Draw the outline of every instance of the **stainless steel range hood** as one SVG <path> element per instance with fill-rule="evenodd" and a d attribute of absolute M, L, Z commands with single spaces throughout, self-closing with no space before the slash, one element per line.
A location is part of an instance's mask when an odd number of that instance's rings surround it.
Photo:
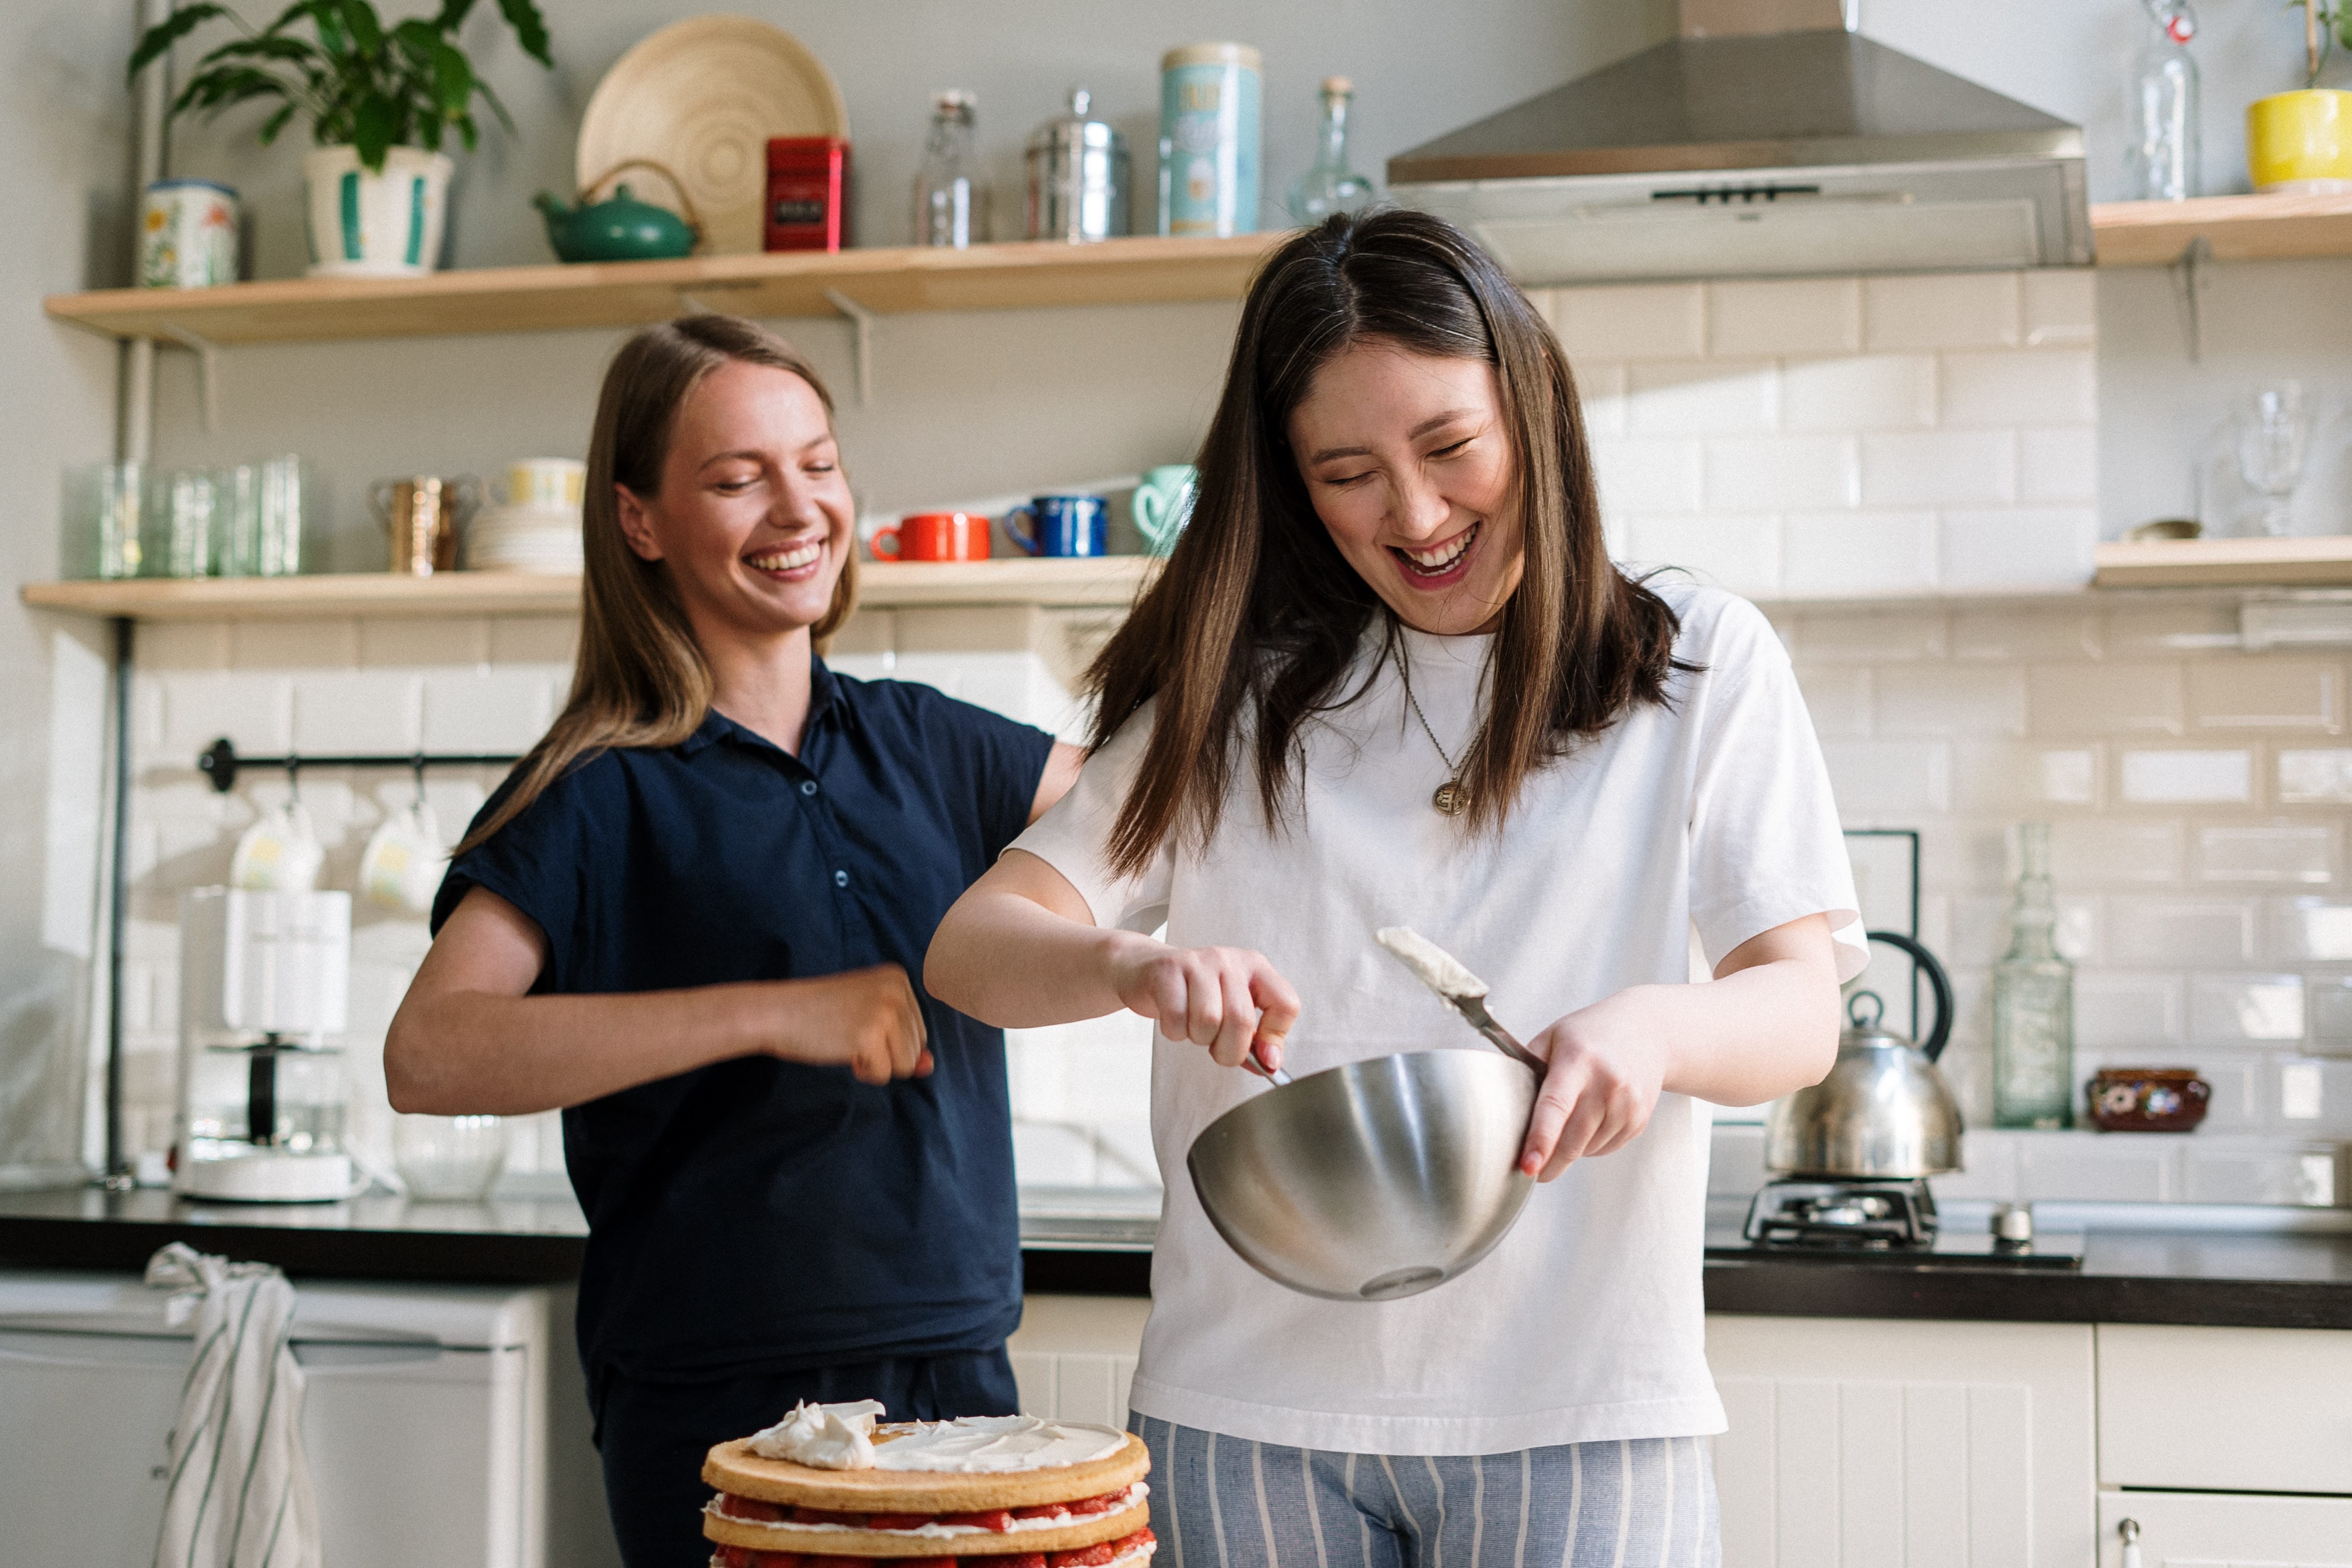
<path fill-rule="evenodd" d="M 2092 259 L 2081 129 L 1844 29 L 1836 0 L 1683 0 L 1681 37 L 1391 159 L 1387 172 L 1393 200 L 1440 214 L 1475 232 L 1527 286 L 1621 279 L 2012 268 L 2088 264 Z"/>

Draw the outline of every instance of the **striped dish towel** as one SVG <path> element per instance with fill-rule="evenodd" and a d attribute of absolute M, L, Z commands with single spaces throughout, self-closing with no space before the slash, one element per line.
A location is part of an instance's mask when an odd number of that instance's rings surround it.
<path fill-rule="evenodd" d="M 149 1286 L 173 1289 L 167 1315 L 173 1327 L 194 1320 L 193 1357 L 169 1441 L 169 1479 L 155 1568 L 319 1568 L 321 1558 L 317 1516 L 300 1431 L 305 1380 L 289 1343 L 296 1292 L 278 1268 L 262 1264 L 235 1263 L 173 1242 L 152 1255 L 144 1278 Z"/>

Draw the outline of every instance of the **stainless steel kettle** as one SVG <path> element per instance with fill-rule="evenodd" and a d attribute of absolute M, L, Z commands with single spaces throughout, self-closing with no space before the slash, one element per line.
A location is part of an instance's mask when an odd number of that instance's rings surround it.
<path fill-rule="evenodd" d="M 1935 957 L 1917 942 L 1896 933 L 1871 931 L 1867 940 L 1893 945 L 1911 956 L 1927 978 L 1937 1005 L 1934 1024 L 1924 1047 L 1880 1026 L 1884 1001 L 1873 992 L 1856 992 L 1848 1004 L 1849 1021 L 1833 1066 L 1822 1081 L 1776 1101 L 1767 1117 L 1765 1160 L 1769 1170 L 1784 1173 L 1850 1179 L 1910 1179 L 1960 1169 L 1962 1121 L 1956 1100 L 1934 1064 L 1949 1038 L 1954 1003 L 1948 976 Z"/>

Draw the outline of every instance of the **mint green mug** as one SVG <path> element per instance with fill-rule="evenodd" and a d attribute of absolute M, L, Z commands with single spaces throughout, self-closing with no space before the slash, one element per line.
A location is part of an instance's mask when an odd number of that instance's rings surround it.
<path fill-rule="evenodd" d="M 1131 500 L 1131 511 L 1137 528 L 1152 555 L 1169 555 L 1192 509 L 1197 485 L 1197 472 L 1192 465 L 1177 464 L 1158 466 L 1144 472 Z"/>

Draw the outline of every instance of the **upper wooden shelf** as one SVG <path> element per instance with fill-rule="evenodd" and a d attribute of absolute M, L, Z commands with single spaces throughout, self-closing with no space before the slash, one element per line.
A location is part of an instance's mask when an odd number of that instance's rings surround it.
<path fill-rule="evenodd" d="M 22 586 L 19 596 L 29 606 L 102 617 L 155 621 L 577 615 L 581 584 L 577 576 L 457 571 L 425 578 L 383 574 L 316 574 L 278 578 L 148 579 L 34 583 Z M 1006 560 L 963 563 L 860 563 L 858 603 L 865 607 L 912 607 L 967 605 L 1121 605 L 1130 603 L 1156 563 L 1152 557 L 1117 556 L 1094 559 Z"/>
<path fill-rule="evenodd" d="M 2168 265 L 2178 260 L 2198 238 L 2204 237 L 2215 260 L 2249 260 L 2352 256 L 2352 195 L 2234 195 L 2179 201 L 2144 201 L 2095 205 L 2090 210 L 2098 263 L 2103 266 L 2142 267 Z"/>
<path fill-rule="evenodd" d="M 449 270 L 408 279 L 310 279 L 267 280 L 197 289 L 124 289 L 47 297 L 44 309 L 54 318 L 121 339 L 194 337 L 215 344 L 404 337 L 628 326 L 670 319 L 696 304 L 761 318 L 834 315 L 833 293 L 862 310 L 883 313 L 1238 300 L 1259 260 L 1286 236 L 1277 232 L 1220 239 L 1129 237 L 1080 246 L 1051 241 L 991 245 L 961 249 L 908 247 L 718 257 L 678 260 Z"/>
<path fill-rule="evenodd" d="M 2094 586 L 2098 588 L 2352 585 L 2352 535 L 2271 538 L 2231 538 L 2140 542 L 2104 542 L 2095 547 Z"/>

